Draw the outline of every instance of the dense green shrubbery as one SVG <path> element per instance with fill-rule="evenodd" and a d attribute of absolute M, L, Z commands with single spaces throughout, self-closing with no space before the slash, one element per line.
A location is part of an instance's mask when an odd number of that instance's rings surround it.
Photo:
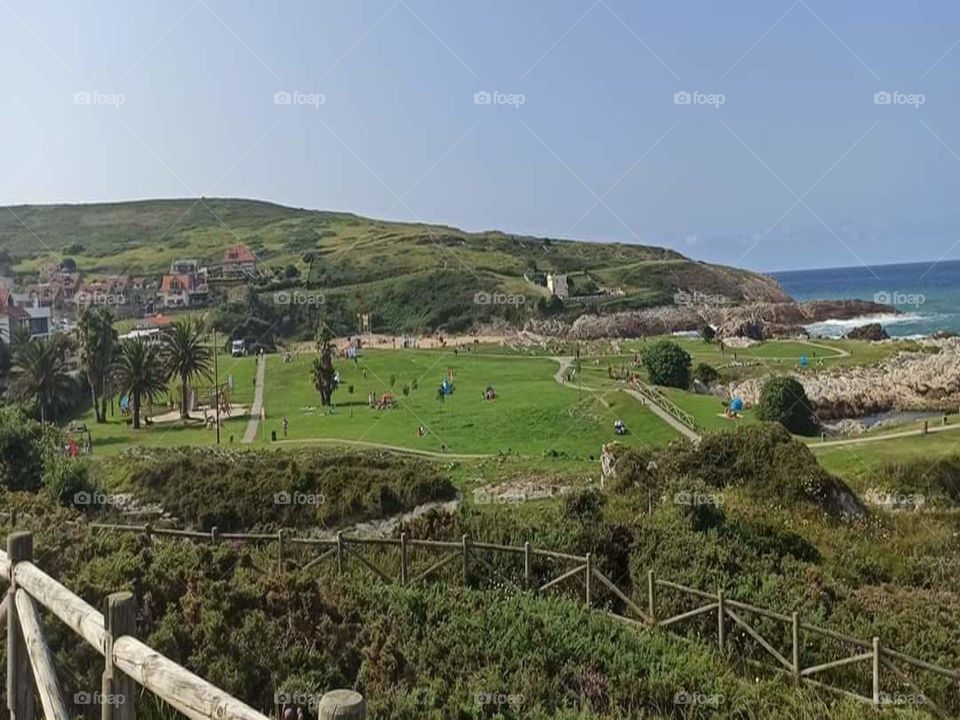
<path fill-rule="evenodd" d="M 128 486 L 139 499 L 156 502 L 187 525 L 207 530 L 215 526 L 222 531 L 269 527 L 339 526 L 346 523 L 379 518 L 406 511 L 428 501 L 452 499 L 456 490 L 435 465 L 405 456 L 371 451 L 342 452 L 218 451 L 206 449 L 156 450 L 128 464 Z"/>
<path fill-rule="evenodd" d="M 642 361 L 652 384 L 686 389 L 690 383 L 691 356 L 676 343 L 668 340 L 660 340 L 645 348 L 642 353 Z"/>
<path fill-rule="evenodd" d="M 756 414 L 762 420 L 778 422 L 791 432 L 802 435 L 814 435 L 818 430 L 818 424 L 813 407 L 807 396 L 802 384 L 794 378 L 786 377 L 772 377 L 766 381 L 761 389 L 760 399 L 756 407 Z"/>
<path fill-rule="evenodd" d="M 720 377 L 720 373 L 712 366 L 706 363 L 700 363 L 693 369 L 693 378 L 708 387 L 714 384 Z"/>
<path fill-rule="evenodd" d="M 926 501 L 936 505 L 960 505 L 960 456 L 939 457 L 932 462 L 926 459 L 922 459 L 904 462 L 887 462 L 882 465 L 877 478 L 884 489 L 898 493 L 922 495 Z"/>

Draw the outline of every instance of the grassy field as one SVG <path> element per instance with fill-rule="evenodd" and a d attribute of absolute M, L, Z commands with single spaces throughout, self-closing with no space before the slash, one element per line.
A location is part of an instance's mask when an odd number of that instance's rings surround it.
<path fill-rule="evenodd" d="M 92 409 L 76 419 L 85 423 L 92 436 L 94 455 L 115 454 L 129 447 L 139 445 L 146 447 L 170 447 L 182 445 L 210 445 L 216 442 L 216 431 L 200 426 L 182 426 L 177 423 L 161 424 L 134 430 L 121 414 L 117 404 L 112 414 L 108 407 L 107 423 L 99 424 L 95 422 Z M 218 359 L 220 376 L 224 383 L 232 375 L 231 405 L 239 412 L 241 405 L 245 412 L 251 405 L 254 393 L 253 382 L 255 371 L 255 361 L 253 357 L 234 358 L 221 352 Z M 232 434 L 235 443 L 240 443 L 248 419 L 245 414 L 225 421 L 221 436 L 221 443 L 228 444 Z M 168 411 L 166 404 L 153 406 L 153 414 L 158 415 Z"/>
<path fill-rule="evenodd" d="M 282 440 L 281 419 L 289 419 L 288 442 L 309 442 L 327 438 L 380 443 L 422 451 L 461 454 L 521 453 L 530 455 L 597 456 L 603 443 L 615 439 L 612 426 L 617 418 L 624 421 L 631 432 L 622 439 L 629 444 L 660 445 L 676 437 L 676 433 L 631 397 L 617 390 L 601 395 L 558 384 L 553 377 L 559 365 L 548 358 L 481 357 L 437 351 L 382 351 L 366 351 L 357 364 L 342 360 L 335 364 L 341 375 L 341 386 L 334 397 L 337 406 L 331 410 L 321 409 L 309 375 L 313 356 L 299 356 L 287 365 L 275 357 L 268 358 L 266 404 L 267 432 L 276 431 Z M 398 406 L 388 410 L 371 410 L 366 400 L 369 392 L 394 394 Z M 442 402 L 437 399 L 437 387 L 450 373 L 456 390 Z M 489 402 L 481 398 L 487 385 L 495 386 L 497 398 Z M 429 431 L 421 438 L 416 433 L 420 425 Z M 409 396 L 403 393 L 404 386 L 410 387 Z"/>

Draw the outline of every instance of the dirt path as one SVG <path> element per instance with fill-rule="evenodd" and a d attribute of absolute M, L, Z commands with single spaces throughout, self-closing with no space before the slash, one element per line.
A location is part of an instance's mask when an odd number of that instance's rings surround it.
<path fill-rule="evenodd" d="M 644 394 L 639 391 L 628 388 L 623 388 L 626 392 L 638 400 L 648 409 L 688 439 L 695 443 L 699 443 L 701 439 L 700 435 L 690 428 L 682 423 L 656 404 L 648 399 Z"/>
<path fill-rule="evenodd" d="M 903 431 L 880 435 L 867 436 L 838 440 L 834 440 L 823 442 L 811 442 L 805 443 L 813 450 L 824 448 L 853 445 L 909 437 L 923 437 L 922 430 L 913 430 Z M 951 431 L 960 429 L 960 424 L 935 427 L 928 427 L 928 434 Z"/>
<path fill-rule="evenodd" d="M 286 445 L 337 444 L 388 450 L 395 452 L 432 457 L 455 459 L 483 459 L 493 457 L 493 454 L 469 454 L 446 452 L 429 451 L 368 441 L 323 437 L 287 440 L 279 440 L 273 445 Z"/>
<path fill-rule="evenodd" d="M 257 360 L 257 369 L 254 399 L 250 411 L 250 419 L 242 440 L 243 444 L 251 444 L 256 438 L 263 407 L 264 385 L 265 379 L 266 355 L 260 355 Z"/>

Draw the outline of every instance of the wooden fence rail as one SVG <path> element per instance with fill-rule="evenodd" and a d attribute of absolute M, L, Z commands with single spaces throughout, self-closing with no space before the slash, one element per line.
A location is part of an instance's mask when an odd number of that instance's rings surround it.
<path fill-rule="evenodd" d="M 635 379 L 634 384 L 637 390 L 651 401 L 680 422 L 692 430 L 697 431 L 697 426 L 694 416 L 690 413 L 684 410 L 661 391 L 655 387 Z"/>
<path fill-rule="evenodd" d="M 216 542 L 223 539 L 254 542 L 277 541 L 279 568 L 285 569 L 283 544 L 320 548 L 323 552 L 300 566 L 302 570 L 336 558 L 337 574 L 343 574 L 349 561 L 354 561 L 381 581 L 406 585 L 423 583 L 443 568 L 460 559 L 462 581 L 467 584 L 472 568 L 485 567 L 492 573 L 497 572 L 484 557 L 485 552 L 523 558 L 524 588 L 543 593 L 562 584 L 581 580 L 585 605 L 596 608 L 597 589 L 603 588 L 619 601 L 625 610 L 623 614 L 610 612 L 615 618 L 648 627 L 670 627 L 712 614 L 716 617 L 717 641 L 723 652 L 727 650 L 730 629 L 736 628 L 763 650 L 763 656 L 773 659 L 772 669 L 789 673 L 796 682 L 832 691 L 878 707 L 890 705 L 882 691 L 881 670 L 885 668 L 901 683 L 917 693 L 923 707 L 939 717 L 948 717 L 901 669 L 902 664 L 949 679 L 953 688 L 960 691 L 960 671 L 942 667 L 883 646 L 877 637 L 867 640 L 801 621 L 797 613 L 786 614 L 728 598 L 721 589 L 713 593 L 656 577 L 652 570 L 648 572 L 645 609 L 595 567 L 594 557 L 589 553 L 583 556 L 535 548 L 530 543 L 514 546 L 474 541 L 465 534 L 459 542 L 409 538 L 402 532 L 399 538 L 352 537 L 339 533 L 333 538 L 300 538 L 284 534 L 218 534 L 215 528 L 210 533 L 154 528 L 147 526 L 92 523 L 93 528 L 164 537 L 175 537 Z M 858 663 L 869 663 L 871 670 L 871 692 L 870 697 L 811 678 L 826 672 Z M 828 639 L 854 647 L 855 653 L 814 665 L 802 666 L 804 634 Z M 705 603 L 670 617 L 659 617 L 658 608 L 662 591 L 670 591 Z M 390 575 L 361 552 L 361 548 L 398 548 L 400 552 L 399 575 Z M 783 624 L 789 629 L 790 647 L 779 651 L 771 639 L 762 635 L 748 615 Z M 532 559 L 540 557 L 566 565 L 560 573 L 538 586 L 533 585 Z M 439 552 L 437 559 L 418 575 L 409 576 L 412 548 Z M 64 613 L 66 622 L 83 634 L 74 623 L 77 613 Z M 3 571 L 5 559 L 0 556 L 0 575 Z M 95 643 L 99 640 L 93 635 L 88 641 Z"/>
<path fill-rule="evenodd" d="M 34 683 L 40 698 L 44 717 L 50 720 L 69 720 L 68 711 L 54 667 L 50 650 L 42 634 L 38 605 L 60 619 L 105 658 L 103 693 L 94 693 L 100 702 L 103 720 L 132 720 L 135 716 L 132 680 L 193 720 L 268 720 L 265 716 L 133 638 L 135 611 L 130 593 L 119 593 L 108 598 L 106 617 L 34 565 L 32 561 L 32 534 L 14 531 L 7 539 L 7 552 L 0 551 L 0 577 L 10 584 L 5 602 L 7 621 L 7 706 L 11 720 L 35 720 Z"/>

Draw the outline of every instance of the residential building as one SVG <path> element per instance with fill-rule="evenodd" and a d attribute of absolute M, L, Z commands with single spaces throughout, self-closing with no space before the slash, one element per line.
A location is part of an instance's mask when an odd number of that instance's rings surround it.
<path fill-rule="evenodd" d="M 547 274 L 547 287 L 550 292 L 561 299 L 568 299 L 569 293 L 567 279 L 566 275 Z"/>
<path fill-rule="evenodd" d="M 241 244 L 237 244 L 225 250 L 223 258 L 223 275 L 228 278 L 247 277 L 252 277 L 256 275 L 257 260 L 255 254 L 245 245 Z"/>

